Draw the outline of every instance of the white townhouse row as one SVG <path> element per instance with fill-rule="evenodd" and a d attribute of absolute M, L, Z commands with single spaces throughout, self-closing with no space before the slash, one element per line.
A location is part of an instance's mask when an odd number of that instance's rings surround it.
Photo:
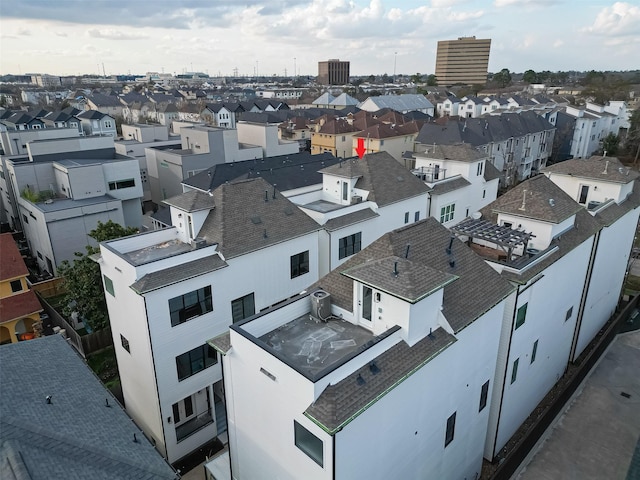
<path fill-rule="evenodd" d="M 612 315 L 618 303 L 640 210 L 640 194 L 635 187 L 636 174 L 623 167 L 615 158 L 597 157 L 560 163 L 525 182 L 449 230 L 431 218 L 395 230 L 383 236 L 297 296 L 231 326 L 229 331 L 207 342 L 221 357 L 228 425 L 229 451 L 211 461 L 207 468 L 235 479 L 444 478 L 474 478 L 480 475 L 483 457 L 491 461 L 541 400 Z"/>

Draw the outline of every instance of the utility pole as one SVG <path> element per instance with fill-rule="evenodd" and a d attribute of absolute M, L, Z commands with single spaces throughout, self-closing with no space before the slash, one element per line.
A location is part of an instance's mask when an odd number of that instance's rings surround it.
<path fill-rule="evenodd" d="M 396 81 L 396 66 L 397 56 L 397 52 L 394 52 L 394 62 L 393 79 L 393 80 L 394 85 Z"/>

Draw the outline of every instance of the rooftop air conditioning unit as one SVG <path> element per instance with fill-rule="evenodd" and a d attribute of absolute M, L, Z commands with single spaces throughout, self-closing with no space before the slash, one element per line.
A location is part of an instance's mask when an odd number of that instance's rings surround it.
<path fill-rule="evenodd" d="M 364 198 L 360 195 L 353 195 L 352 198 L 351 203 L 354 204 L 361 203 L 363 199 Z"/>
<path fill-rule="evenodd" d="M 311 317 L 317 321 L 321 321 L 326 322 L 331 315 L 331 303 L 330 294 L 323 290 L 316 290 L 310 295 L 311 303 Z"/>

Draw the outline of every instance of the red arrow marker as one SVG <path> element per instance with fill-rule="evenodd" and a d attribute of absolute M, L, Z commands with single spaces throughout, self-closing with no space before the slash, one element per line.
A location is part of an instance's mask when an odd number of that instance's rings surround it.
<path fill-rule="evenodd" d="M 358 138 L 357 141 L 357 148 L 355 149 L 357 154 L 359 158 L 362 158 L 366 150 L 364 144 L 364 139 L 362 138 Z"/>

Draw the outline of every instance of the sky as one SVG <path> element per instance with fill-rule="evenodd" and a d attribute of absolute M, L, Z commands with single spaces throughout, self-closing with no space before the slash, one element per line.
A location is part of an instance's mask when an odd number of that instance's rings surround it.
<path fill-rule="evenodd" d="M 97 74 L 143 74 L 147 72 L 181 73 L 198 70 L 212 76 L 243 75 L 317 75 L 317 62 L 333 58 L 351 61 L 351 75 L 434 73 L 437 40 L 449 40 L 464 36 L 492 39 L 489 67 L 490 73 L 506 68 L 514 72 L 550 70 L 640 70 L 640 1 L 617 2 L 593 0 L 150 0 L 3 0 L 0 4 L 0 74 L 47 73 L 57 75 Z"/>

